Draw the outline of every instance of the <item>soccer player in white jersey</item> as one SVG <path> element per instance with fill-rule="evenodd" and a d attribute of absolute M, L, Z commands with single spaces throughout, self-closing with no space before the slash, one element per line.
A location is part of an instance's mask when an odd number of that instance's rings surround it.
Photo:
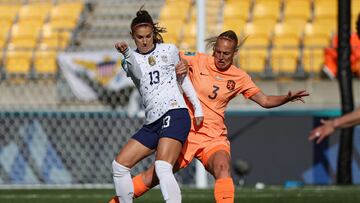
<path fill-rule="evenodd" d="M 125 56 L 126 63 L 124 69 L 134 82 L 142 97 L 142 101 L 145 108 L 146 122 L 144 126 L 128 141 L 118 154 L 112 164 L 115 189 L 117 195 L 121 203 L 125 203 L 132 202 L 134 190 L 130 173 L 130 169 L 137 163 L 154 152 L 156 149 L 155 166 L 155 172 L 159 179 L 161 191 L 164 199 L 167 203 L 181 203 L 181 192 L 173 173 L 172 169 L 181 151 L 183 145 L 187 138 L 191 125 L 191 121 L 186 104 L 183 97 L 182 90 L 189 99 L 195 110 L 195 123 L 200 126 L 203 119 L 203 114 L 200 103 L 190 80 L 186 77 L 180 82 L 176 80 L 175 66 L 186 66 L 180 61 L 178 48 L 171 44 L 164 44 L 160 33 L 166 31 L 154 23 L 147 11 L 140 9 L 137 13 L 131 24 L 131 34 L 137 47 L 135 51 L 129 49 L 128 45 L 123 42 L 116 43 L 115 48 Z M 180 90 L 179 82 L 181 86 Z"/>

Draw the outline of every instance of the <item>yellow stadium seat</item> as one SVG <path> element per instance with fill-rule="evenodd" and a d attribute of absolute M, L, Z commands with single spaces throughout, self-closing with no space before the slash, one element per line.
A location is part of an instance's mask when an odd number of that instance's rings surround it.
<path fill-rule="evenodd" d="M 240 68 L 250 73 L 262 73 L 265 71 L 266 65 L 267 53 L 267 49 L 251 49 L 241 48 L 239 52 L 239 62 Z"/>
<path fill-rule="evenodd" d="M 181 48 L 179 49 L 188 50 L 194 50 L 196 47 L 196 27 L 196 22 L 192 21 L 188 22 L 190 23 L 185 24 L 183 31 L 183 37 L 181 42 L 180 45 Z"/>
<path fill-rule="evenodd" d="M 24 23 L 24 24 L 14 24 L 11 30 L 11 37 L 9 41 L 9 45 L 8 48 L 12 50 L 19 49 L 32 49 L 36 47 L 37 42 L 40 32 L 40 26 L 37 27 L 33 25 Z"/>
<path fill-rule="evenodd" d="M 57 52 L 55 51 L 36 51 L 34 55 L 34 70 L 36 74 L 47 75 L 55 75 L 57 72 L 58 71 L 56 59 L 57 59 Z"/>
<path fill-rule="evenodd" d="M 167 33 L 173 34 L 180 35 L 183 27 L 185 23 L 184 24 L 184 20 L 180 19 L 166 19 L 159 21 L 159 25 L 166 28 Z"/>
<path fill-rule="evenodd" d="M 5 62 L 5 69 L 6 73 L 11 75 L 14 74 L 23 74 L 27 75 L 29 72 L 31 68 L 32 52 L 30 51 L 9 51 L 6 53 Z"/>
<path fill-rule="evenodd" d="M 72 3 L 83 4 L 84 2 L 84 0 L 56 0 L 56 3 L 60 4 L 65 3 Z M 48 1 L 50 0 L 45 0 Z M 38 0 L 40 1 L 42 0 Z"/>
<path fill-rule="evenodd" d="M 18 5 L 22 5 L 24 3 L 23 0 L 0 0 L 0 4 L 5 4 Z"/>
<path fill-rule="evenodd" d="M 161 22 L 163 20 L 174 19 L 178 19 L 185 20 L 189 12 L 190 5 L 189 3 L 181 5 L 177 3 L 167 3 L 161 8 L 159 17 Z"/>
<path fill-rule="evenodd" d="M 77 23 L 78 22 L 74 19 L 54 19 L 50 21 L 51 24 L 54 30 L 55 29 L 62 31 L 60 30 L 65 30 L 67 31 L 72 30 L 76 27 Z"/>
<path fill-rule="evenodd" d="M 274 47 L 292 47 L 294 48 L 299 46 L 300 44 L 300 39 L 302 32 L 301 28 L 295 27 L 293 25 L 280 23 L 278 24 L 277 24 L 275 28 L 273 40 L 272 42 Z"/>
<path fill-rule="evenodd" d="M 235 3 L 239 3 L 240 2 L 249 4 L 253 1 L 251 0 L 226 0 L 226 2 L 230 4 Z"/>
<path fill-rule="evenodd" d="M 244 27 L 243 34 L 246 36 L 252 36 L 252 37 L 256 36 L 260 36 L 266 38 L 268 38 L 272 33 L 274 29 L 274 25 L 270 23 L 269 24 L 263 23 L 246 23 Z"/>
<path fill-rule="evenodd" d="M 11 24 L 7 21 L 0 21 L 0 50 L 2 50 L 5 46 L 9 35 L 10 27 L 11 29 Z"/>
<path fill-rule="evenodd" d="M 32 4 L 28 4 L 21 7 L 18 14 L 19 21 L 28 20 L 36 20 L 41 22 L 45 22 L 44 21 L 49 13 L 50 9 L 51 9 L 52 5 L 51 3 L 34 3 Z"/>
<path fill-rule="evenodd" d="M 331 33 L 333 33 L 337 31 L 337 21 L 336 19 L 328 18 L 318 18 L 313 20 L 313 26 L 320 26 L 323 30 L 324 28 L 324 32 L 328 32 L 331 36 Z"/>
<path fill-rule="evenodd" d="M 53 0 L 27 0 L 27 3 L 30 4 L 46 4 L 44 3 L 48 4 L 52 4 L 53 2 Z"/>
<path fill-rule="evenodd" d="M 302 59 L 302 66 L 305 72 L 310 73 L 320 73 L 322 69 L 324 61 L 324 49 L 320 48 L 315 48 L 313 49 L 307 48 L 303 50 Z"/>
<path fill-rule="evenodd" d="M 270 34 L 274 31 L 276 23 L 277 23 L 276 19 L 268 18 L 259 18 L 257 19 L 253 19 L 252 24 L 256 27 L 258 27 L 258 30 L 261 29 L 265 32 L 268 32 L 268 35 L 272 35 Z"/>
<path fill-rule="evenodd" d="M 360 1 L 356 0 L 352 0 L 351 5 L 352 5 L 351 10 L 352 8 L 352 15 L 358 15 L 360 12 Z"/>
<path fill-rule="evenodd" d="M 351 23 L 351 32 L 357 32 L 356 29 L 356 23 L 358 18 L 357 14 L 356 16 L 352 16 Z"/>
<path fill-rule="evenodd" d="M 259 3 L 275 3 L 279 5 L 280 4 L 282 0 L 257 0 L 254 2 Z"/>
<path fill-rule="evenodd" d="M 269 44 L 269 38 L 262 36 L 248 36 L 245 41 L 243 45 L 244 48 L 267 48 Z"/>
<path fill-rule="evenodd" d="M 297 18 L 304 19 L 305 21 L 310 18 L 311 12 L 311 2 L 309 1 L 301 1 L 295 0 L 297 1 L 291 0 L 293 1 L 285 1 L 284 16 L 285 19 L 290 18 Z"/>
<path fill-rule="evenodd" d="M 250 4 L 249 1 L 230 1 L 232 2 L 227 2 L 224 6 L 224 11 L 223 9 L 224 17 L 225 19 L 230 18 L 235 18 L 239 19 L 239 18 L 247 20 L 247 19 L 249 15 L 250 8 Z"/>
<path fill-rule="evenodd" d="M 81 2 L 70 2 L 66 3 L 60 3 L 55 6 L 52 7 L 50 11 L 50 19 L 51 21 L 60 19 L 65 20 L 65 19 L 69 20 L 73 20 L 77 21 L 83 9 L 83 3 Z"/>
<path fill-rule="evenodd" d="M 8 5 L 4 4 L 0 4 L 0 20 L 4 21 L 8 21 L 12 23 L 14 20 L 21 6 L 19 5 L 13 5 L 15 4 Z"/>
<path fill-rule="evenodd" d="M 165 32 L 167 33 L 163 33 L 162 36 L 165 43 L 171 43 L 177 45 L 179 42 L 179 35 L 173 33 Z"/>
<path fill-rule="evenodd" d="M 196 50 L 196 37 L 185 37 L 187 38 L 183 38 L 180 44 L 180 49 L 183 50 L 187 50 L 185 51 L 192 50 Z"/>
<path fill-rule="evenodd" d="M 298 52 L 298 48 L 288 49 L 278 48 L 280 49 L 274 48 L 273 48 L 271 52 L 271 64 L 272 72 L 276 74 L 293 74 L 296 72 L 298 63 L 298 58 L 299 54 Z"/>
<path fill-rule="evenodd" d="M 304 46 L 309 47 L 325 47 L 329 45 L 330 39 L 330 38 L 332 34 L 331 28 L 329 28 L 329 26 L 318 23 L 310 23 L 306 25 L 304 35 L 303 42 Z"/>
<path fill-rule="evenodd" d="M 321 4 L 325 4 L 329 5 L 329 4 L 333 5 L 337 5 L 338 0 L 313 0 L 314 4 L 317 5 Z"/>
<path fill-rule="evenodd" d="M 196 33 L 197 27 L 196 22 L 192 21 L 190 22 L 186 24 L 185 24 L 183 32 L 183 37 L 186 38 L 196 38 Z"/>
<path fill-rule="evenodd" d="M 224 31 L 228 30 L 232 30 L 239 34 L 241 33 L 246 22 L 246 20 L 241 18 L 226 18 L 228 19 L 224 19 L 223 26 L 222 30 Z"/>
<path fill-rule="evenodd" d="M 305 47 L 312 48 L 323 48 L 329 46 L 330 42 L 329 43 L 330 39 L 329 38 L 325 38 L 317 36 L 316 37 L 306 36 L 305 36 L 303 40 L 303 43 Z"/>
<path fill-rule="evenodd" d="M 303 32 L 307 23 L 307 20 L 302 18 L 298 18 L 292 17 L 290 18 L 285 18 L 283 22 L 282 23 L 282 24 L 291 26 L 299 30 L 300 34 Z"/>
<path fill-rule="evenodd" d="M 279 18 L 280 10 L 280 1 L 265 1 L 261 2 L 257 2 L 254 7 L 253 10 L 253 19 L 263 18 L 276 20 Z"/>
<path fill-rule="evenodd" d="M 315 18 L 329 18 L 336 19 L 337 17 L 337 5 L 335 4 L 323 3 L 319 4 L 321 3 L 315 5 L 314 14 Z"/>
<path fill-rule="evenodd" d="M 40 49 L 44 50 L 49 49 L 62 50 L 66 48 L 70 40 L 71 34 L 69 31 L 65 31 L 57 30 L 52 27 L 52 24 L 49 23 L 49 24 L 44 25 L 42 29 L 42 35 L 40 41 Z"/>

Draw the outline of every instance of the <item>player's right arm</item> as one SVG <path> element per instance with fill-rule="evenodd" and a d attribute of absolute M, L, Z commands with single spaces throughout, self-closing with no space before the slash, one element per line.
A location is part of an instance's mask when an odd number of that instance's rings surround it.
<path fill-rule="evenodd" d="M 136 60 L 134 53 L 130 49 L 128 45 L 124 42 L 119 42 L 115 44 L 115 49 L 116 47 L 117 51 L 124 55 L 126 62 L 125 66 L 124 67 L 125 71 L 133 78 L 134 77 L 138 79 L 140 79 L 142 76 L 140 67 Z"/>

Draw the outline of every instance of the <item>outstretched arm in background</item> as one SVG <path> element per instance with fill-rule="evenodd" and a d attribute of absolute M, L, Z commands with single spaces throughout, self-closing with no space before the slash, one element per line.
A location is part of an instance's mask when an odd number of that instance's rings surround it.
<path fill-rule="evenodd" d="M 321 120 L 322 125 L 319 126 L 312 130 L 309 135 L 309 140 L 313 140 L 316 139 L 316 143 L 318 144 L 319 143 L 324 139 L 332 134 L 336 129 L 350 127 L 355 125 L 360 124 L 360 108 L 359 108 L 354 111 L 337 118 L 328 120 Z"/>
<path fill-rule="evenodd" d="M 294 91 L 289 91 L 287 95 L 270 96 L 266 95 L 262 92 L 261 91 L 250 97 L 251 100 L 255 102 L 261 106 L 265 108 L 273 108 L 279 106 L 280 106 L 289 102 L 301 101 L 301 102 L 305 103 L 305 100 L 304 102 L 303 97 L 309 96 L 309 93 L 306 92 L 306 90 L 300 90 L 302 91 L 298 91 L 292 92 Z"/>

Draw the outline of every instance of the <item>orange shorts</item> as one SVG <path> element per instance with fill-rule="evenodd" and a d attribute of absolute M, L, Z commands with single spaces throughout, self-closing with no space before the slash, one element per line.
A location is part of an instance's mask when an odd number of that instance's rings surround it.
<path fill-rule="evenodd" d="M 217 137 L 211 137 L 204 134 L 193 131 L 190 131 L 188 138 L 184 145 L 177 161 L 180 167 L 180 168 L 184 168 L 189 165 L 194 157 L 201 161 L 204 166 L 206 166 L 208 159 L 216 152 L 223 150 L 227 152 L 230 156 L 230 143 L 226 135 L 222 135 Z"/>

